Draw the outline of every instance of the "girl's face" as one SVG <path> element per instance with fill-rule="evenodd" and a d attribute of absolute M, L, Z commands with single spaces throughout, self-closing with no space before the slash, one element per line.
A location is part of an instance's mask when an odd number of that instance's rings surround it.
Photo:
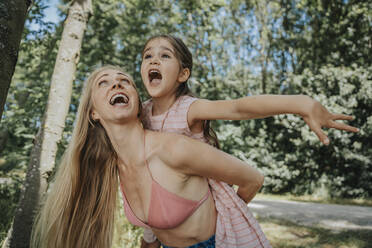
<path fill-rule="evenodd" d="M 92 120 L 100 121 L 103 124 L 108 122 L 119 123 L 125 122 L 129 119 L 137 117 L 139 105 L 138 93 L 130 76 L 118 70 L 112 69 L 107 69 L 97 74 L 92 86 L 92 99 L 93 105 L 91 113 Z"/>
<path fill-rule="evenodd" d="M 187 80 L 190 73 L 188 68 L 182 69 L 179 61 L 176 55 L 174 48 L 169 41 L 163 38 L 156 38 L 147 43 L 143 53 L 141 68 L 141 74 L 142 80 L 150 96 L 154 98 L 160 98 L 174 95 L 180 83 L 183 83 Z"/>

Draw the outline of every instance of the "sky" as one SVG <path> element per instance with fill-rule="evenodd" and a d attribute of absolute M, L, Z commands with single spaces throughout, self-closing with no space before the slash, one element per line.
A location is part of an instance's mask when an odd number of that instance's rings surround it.
<path fill-rule="evenodd" d="M 44 11 L 45 15 L 44 21 L 48 21 L 50 22 L 57 23 L 59 22 L 61 18 L 58 15 L 58 11 L 57 7 L 60 2 L 59 0 L 49 0 L 47 7 Z M 37 31 L 40 30 L 40 25 L 34 22 L 30 24 L 30 29 L 33 30 Z"/>
<path fill-rule="evenodd" d="M 46 14 L 45 20 L 48 21 L 56 23 L 58 22 L 60 18 L 59 18 L 57 10 L 57 5 L 59 4 L 59 0 L 50 0 L 48 4 L 48 7 L 45 11 L 45 16 Z"/>

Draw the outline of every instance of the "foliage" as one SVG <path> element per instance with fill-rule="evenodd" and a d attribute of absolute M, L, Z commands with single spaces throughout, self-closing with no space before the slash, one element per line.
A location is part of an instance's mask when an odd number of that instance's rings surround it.
<path fill-rule="evenodd" d="M 53 68 L 50 64 L 55 62 L 56 50 L 56 43 L 60 33 L 58 28 L 54 29 L 54 24 L 43 21 L 45 5 L 46 3 L 40 0 L 36 0 L 33 4 L 26 22 L 19 53 L 19 58 L 7 99 L 0 128 L 0 191 L 1 223 L 0 227 L 1 239 L 5 237 L 12 220 L 16 205 L 19 199 L 22 186 L 22 182 L 24 178 L 29 157 L 33 144 L 33 140 L 41 121 L 46 104 L 50 78 Z M 41 28 L 37 31 L 29 28 L 33 25 L 37 25 Z"/>
<path fill-rule="evenodd" d="M 113 245 L 112 248 L 119 248 L 123 247 L 130 248 L 139 248 L 141 243 L 141 239 L 143 234 L 143 228 L 140 228 L 135 226 L 130 223 L 129 222 L 125 216 L 122 199 L 119 196 L 118 198 L 116 211 L 115 226 Z"/>
<path fill-rule="evenodd" d="M 362 68 L 354 64 L 352 67 L 335 67 L 331 65 L 321 67 L 319 73 L 315 74 L 306 69 L 302 75 L 294 77 L 292 83 L 303 93 L 310 95 L 319 100 L 335 112 L 344 113 L 356 116 L 356 119 L 350 123 L 355 126 L 360 127 L 361 131 L 357 136 L 349 133 L 333 130 L 329 132 L 330 137 L 334 137 L 332 144 L 325 149 L 318 150 L 312 157 L 316 164 L 323 165 L 321 170 L 331 195 L 336 196 L 361 196 L 366 197 L 371 195 L 372 189 L 370 184 L 372 177 L 371 149 L 370 142 L 367 138 L 371 136 L 371 113 L 372 103 L 371 99 L 372 95 L 372 67 Z"/>
<path fill-rule="evenodd" d="M 49 88 L 49 83 L 53 67 L 50 66 L 51 61 L 55 61 L 56 47 L 56 42 L 58 35 L 58 30 L 55 34 L 50 23 L 45 23 L 42 21 L 44 5 L 43 1 L 35 1 L 27 21 L 20 49 L 19 58 L 5 107 L 4 117 L 1 123 L 2 143 L 2 148 L 0 152 L 3 160 L 0 166 L 0 171 L 5 173 L 15 169 L 24 170 L 26 165 L 34 136 L 40 124 L 45 107 Z M 29 29 L 30 25 L 35 22 L 40 26 L 40 31 L 36 32 Z"/>
<path fill-rule="evenodd" d="M 5 239 L 7 235 L 7 231 L 9 230 L 11 223 L 9 220 L 12 220 L 16 209 L 16 205 L 20 196 L 20 186 L 19 188 L 20 181 L 19 177 L 14 177 L 9 180 L 2 180 L 0 184 L 0 210 L 1 214 L 0 223 L 0 241 Z"/>
<path fill-rule="evenodd" d="M 172 33 L 182 38 L 193 53 L 194 65 L 190 82 L 193 92 L 200 97 L 211 99 L 233 99 L 249 95 L 267 94 L 306 94 L 318 100 L 332 112 L 351 114 L 356 119 L 348 123 L 361 128 L 359 135 L 333 130 L 327 131 L 331 140 L 330 146 L 323 146 L 300 118 L 292 115 L 271 117 L 261 120 L 239 121 L 217 121 L 213 123 L 222 145 L 222 149 L 259 168 L 265 175 L 264 192 L 279 193 L 290 192 L 294 194 L 321 194 L 327 196 L 354 197 L 372 197 L 372 191 L 372 145 L 369 138 L 372 134 L 372 86 L 371 31 L 372 1 L 320 1 L 298 0 L 265 1 L 221 0 L 184 1 L 166 0 L 103 0 L 94 2 L 94 10 L 85 35 L 69 113 L 63 138 L 59 145 L 57 163 L 69 140 L 73 126 L 82 86 L 88 72 L 97 66 L 110 63 L 122 66 L 133 76 L 143 99 L 147 97 L 141 82 L 140 72 L 141 50 L 147 38 L 157 33 Z M 26 25 L 18 62 L 0 126 L 0 177 L 15 175 L 23 176 L 35 134 L 43 117 L 52 72 L 62 28 L 62 23 L 53 24 L 43 21 L 45 7 L 49 3 L 44 0 L 36 0 Z M 67 0 L 59 4 L 60 16 L 65 17 L 67 8 Z M 17 201 L 16 189 L 21 185 L 16 182 L 14 190 L 5 197 Z M 131 228 L 129 234 L 138 235 L 138 230 Z M 31 28 L 31 24 L 40 26 L 37 30 Z"/>

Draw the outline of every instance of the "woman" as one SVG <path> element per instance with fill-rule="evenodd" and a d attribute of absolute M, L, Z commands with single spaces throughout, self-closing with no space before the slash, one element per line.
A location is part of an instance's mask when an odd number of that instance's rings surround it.
<path fill-rule="evenodd" d="M 131 78 L 118 67 L 106 66 L 93 72 L 87 81 L 79 108 L 78 117 L 71 140 L 57 172 L 55 182 L 37 219 L 31 244 L 35 247 L 111 247 L 115 205 L 119 179 L 124 201 L 124 208 L 129 221 L 139 226 L 150 227 L 164 246 L 180 247 L 213 244 L 216 227 L 216 211 L 206 178 L 211 178 L 239 186 L 237 193 L 244 201 L 250 201 L 263 184 L 263 177 L 258 171 L 235 158 L 208 145 L 181 135 L 148 131 L 144 130 L 138 117 L 141 106 L 136 89 Z M 270 247 L 265 237 L 259 241 L 261 246 Z"/>

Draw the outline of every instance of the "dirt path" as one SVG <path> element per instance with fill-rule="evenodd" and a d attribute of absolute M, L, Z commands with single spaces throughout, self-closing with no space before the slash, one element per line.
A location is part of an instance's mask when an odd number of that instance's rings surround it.
<path fill-rule="evenodd" d="M 259 216 L 263 217 L 280 218 L 304 225 L 311 226 L 315 225 L 330 229 L 363 229 L 372 230 L 372 207 L 366 207 L 346 205 L 325 204 L 289 201 L 285 200 L 281 200 L 255 199 L 248 205 L 253 212 Z"/>

